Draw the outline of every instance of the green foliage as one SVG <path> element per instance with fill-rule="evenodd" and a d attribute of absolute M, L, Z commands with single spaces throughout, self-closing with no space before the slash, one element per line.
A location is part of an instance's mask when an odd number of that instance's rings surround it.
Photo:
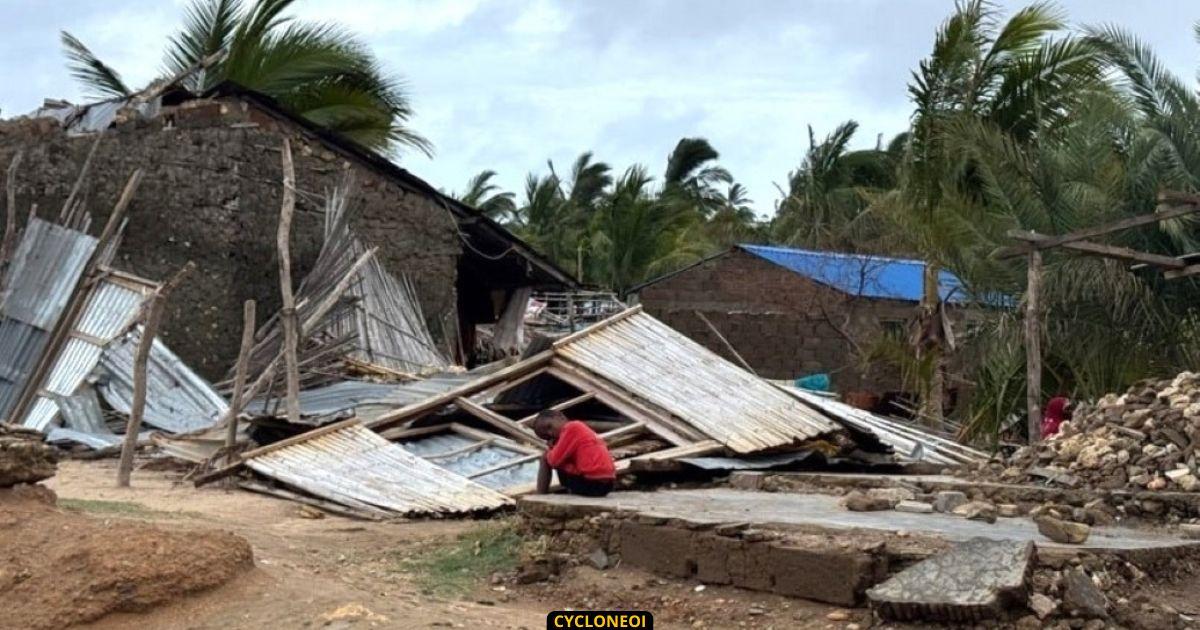
<path fill-rule="evenodd" d="M 501 520 L 488 523 L 462 534 L 451 543 L 426 548 L 413 555 L 403 555 L 398 558 L 401 569 L 414 575 L 416 583 L 425 592 L 440 596 L 464 596 L 493 573 L 513 570 L 517 565 L 522 540 L 511 520 Z"/>
<path fill-rule="evenodd" d="M 404 83 L 385 72 L 369 49 L 347 30 L 331 24 L 298 22 L 284 14 L 295 0 L 195 0 L 187 7 L 183 28 L 169 39 L 163 70 L 163 77 L 178 75 L 219 50 L 227 53 L 221 60 L 206 70 L 191 74 L 184 82 L 185 87 L 200 93 L 228 79 L 275 98 L 292 111 L 368 147 L 383 150 L 410 148 L 430 155 L 433 145 L 404 125 L 413 114 Z M 79 40 L 64 31 L 63 46 L 72 75 L 93 93 L 102 96 L 124 96 L 132 92 L 112 69 L 95 57 Z"/>

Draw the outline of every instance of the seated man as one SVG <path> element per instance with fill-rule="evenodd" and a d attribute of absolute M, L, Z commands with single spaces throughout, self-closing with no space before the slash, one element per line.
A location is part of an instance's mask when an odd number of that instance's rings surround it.
<path fill-rule="evenodd" d="M 550 444 L 549 450 L 540 461 L 537 484 L 537 492 L 543 494 L 549 491 L 552 469 L 557 471 L 559 482 L 569 493 L 587 496 L 599 497 L 607 495 L 615 486 L 615 470 L 613 460 L 603 440 L 589 427 L 581 421 L 568 419 L 561 411 L 546 410 L 540 413 L 534 420 L 533 427 L 535 433 Z"/>

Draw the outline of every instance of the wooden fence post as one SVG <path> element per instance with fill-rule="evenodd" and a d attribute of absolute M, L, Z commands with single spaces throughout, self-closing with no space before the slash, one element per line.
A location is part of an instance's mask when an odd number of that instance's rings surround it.
<path fill-rule="evenodd" d="M 227 424 L 227 431 L 225 444 L 226 452 L 226 465 L 234 463 L 235 458 L 234 449 L 238 425 L 238 417 L 246 402 L 243 398 L 248 369 L 247 365 L 253 345 L 256 319 L 256 303 L 254 299 L 244 301 L 243 324 L 243 332 L 240 350 L 235 369 L 235 376 L 233 389 L 229 404 L 229 409 L 224 420 Z"/>
<path fill-rule="evenodd" d="M 287 390 L 286 404 L 288 421 L 293 424 L 299 424 L 300 412 L 298 399 L 299 391 L 299 375 L 297 354 L 298 338 L 298 324 L 292 284 L 290 260 L 290 238 L 292 219 L 295 208 L 295 175 L 290 143 L 285 137 L 282 150 L 283 187 L 281 211 L 277 236 L 277 244 L 280 261 L 280 278 L 282 305 L 280 313 L 284 332 L 285 377 Z"/>
<path fill-rule="evenodd" d="M 1028 255 L 1028 269 L 1025 311 L 1025 335 L 1027 382 L 1027 404 L 1029 444 L 1035 443 L 1040 440 L 1041 422 L 1041 388 L 1042 366 L 1040 320 L 1041 316 L 1040 303 L 1040 295 L 1042 279 L 1042 255 L 1040 250 L 1034 248 Z"/>
<path fill-rule="evenodd" d="M 149 298 L 148 309 L 142 334 L 136 351 L 133 369 L 133 399 L 122 447 L 118 470 L 117 487 L 129 487 L 134 455 L 137 445 L 138 433 L 141 427 L 146 399 L 146 375 L 147 365 L 153 342 L 162 318 L 167 297 L 195 267 L 195 263 L 190 261 Z"/>

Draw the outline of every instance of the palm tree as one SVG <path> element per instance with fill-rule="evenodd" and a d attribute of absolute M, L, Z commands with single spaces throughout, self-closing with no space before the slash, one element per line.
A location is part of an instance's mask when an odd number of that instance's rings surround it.
<path fill-rule="evenodd" d="M 385 72 L 369 49 L 347 30 L 332 24 L 298 22 L 283 14 L 295 0 L 196 0 L 186 9 L 184 27 L 170 39 L 163 67 L 163 76 L 174 76 L 222 50 L 226 55 L 210 67 L 189 75 L 182 84 L 197 93 L 229 80 L 272 97 L 293 112 L 371 148 L 385 150 L 409 147 L 430 155 L 433 145 L 405 125 L 414 114 L 403 82 Z M 72 75 L 83 83 L 92 95 L 104 98 L 129 96 L 135 91 L 124 82 L 119 73 L 94 55 L 77 37 L 63 31 L 62 43 Z"/>
<path fill-rule="evenodd" d="M 732 184 L 732 178 L 727 170 L 715 164 L 720 155 L 705 138 L 682 138 L 668 157 L 663 180 L 662 195 L 665 199 L 689 208 L 703 217 L 709 217 L 721 204 L 721 198 L 718 186 Z"/>
<path fill-rule="evenodd" d="M 788 174 L 788 189 L 777 205 L 772 230 L 777 240 L 802 247 L 850 251 L 861 250 L 880 252 L 881 246 L 877 241 L 884 230 L 876 218 L 867 212 L 869 192 L 890 189 L 895 183 L 895 172 L 899 156 L 896 148 L 886 151 L 880 149 L 851 151 L 847 148 L 859 126 L 857 122 L 850 120 L 841 124 L 821 142 L 817 142 L 813 130 L 809 126 L 809 149 L 800 167 Z"/>
<path fill-rule="evenodd" d="M 759 221 L 752 207 L 752 202 L 745 187 L 739 183 L 731 183 L 721 197 L 721 205 L 704 225 L 704 231 L 715 249 L 722 250 L 739 243 L 765 241 L 767 236 L 766 226 Z"/>
<path fill-rule="evenodd" d="M 920 63 L 909 89 L 916 109 L 897 191 L 881 198 L 878 208 L 890 210 L 912 247 L 926 259 L 924 294 L 920 309 L 921 331 L 940 331 L 938 281 L 941 267 L 979 253 L 969 238 L 974 228 L 960 212 L 963 200 L 977 195 L 972 160 L 947 146 L 947 139 L 962 120 L 983 120 L 1019 143 L 1042 141 L 1067 122 L 1077 105 L 1101 86 L 1097 47 L 1086 40 L 1068 36 L 1056 39 L 1052 37 L 1065 28 L 1065 16 L 1048 4 L 1037 4 L 1021 9 L 1002 24 L 993 6 L 980 0 L 958 2 L 955 13 L 939 28 L 932 54 Z M 917 354 L 933 366 L 929 382 L 922 384 L 922 413 L 936 422 L 942 417 L 944 347 L 940 335 L 922 335 Z"/>
<path fill-rule="evenodd" d="M 461 193 L 457 193 L 453 195 L 458 200 L 481 211 L 490 218 L 505 223 L 517 220 L 517 211 L 514 193 L 501 190 L 500 186 L 491 181 L 497 175 L 496 171 L 488 169 L 477 174 L 468 181 L 467 189 Z"/>

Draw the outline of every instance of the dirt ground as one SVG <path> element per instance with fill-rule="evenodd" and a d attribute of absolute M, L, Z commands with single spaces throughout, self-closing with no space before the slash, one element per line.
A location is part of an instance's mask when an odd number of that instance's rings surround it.
<path fill-rule="evenodd" d="M 252 546 L 256 566 L 228 583 L 142 613 L 116 613 L 84 627 L 101 630 L 188 629 L 472 627 L 537 629 L 544 627 L 547 611 L 563 609 L 648 609 L 662 628 L 845 628 L 856 621 L 866 627 L 865 614 L 766 594 L 659 579 L 643 572 L 619 568 L 602 571 L 579 567 L 558 582 L 521 586 L 481 579 L 461 595 L 432 595 L 404 560 L 441 545 L 450 545 L 461 534 L 489 526 L 486 522 L 451 520 L 421 520 L 398 523 L 375 523 L 330 516 L 318 519 L 305 518 L 297 504 L 244 491 L 215 488 L 195 489 L 174 471 L 136 470 L 131 489 L 114 488 L 115 462 L 104 460 L 95 462 L 63 461 L 56 477 L 46 483 L 59 494 L 61 506 L 108 519 L 136 519 L 173 531 L 221 529 L 243 536 Z"/>

